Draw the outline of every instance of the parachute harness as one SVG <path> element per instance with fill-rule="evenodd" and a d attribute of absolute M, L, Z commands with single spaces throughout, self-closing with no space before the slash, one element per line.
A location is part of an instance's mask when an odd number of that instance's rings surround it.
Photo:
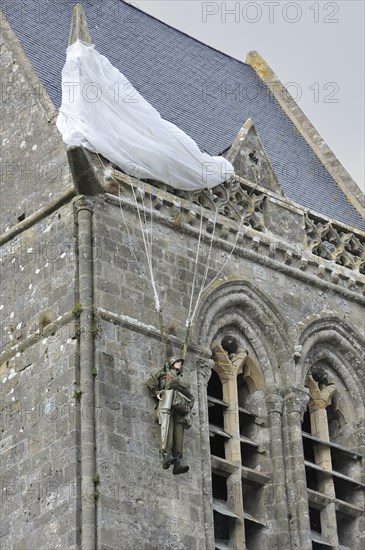
<path fill-rule="evenodd" d="M 186 331 L 182 353 L 182 359 L 185 359 L 187 352 L 190 333 L 202 294 L 216 281 L 229 261 L 236 247 L 242 228 L 244 217 L 242 216 L 240 222 L 235 241 L 225 261 L 218 272 L 208 284 L 206 284 L 208 273 L 210 267 L 218 213 L 218 209 L 215 204 L 215 212 L 207 257 L 202 282 L 199 289 L 194 308 L 193 305 L 198 268 L 199 259 L 203 230 L 203 207 L 201 204 L 201 210 L 199 232 L 197 248 L 195 256 L 195 261 L 192 285 L 187 318 L 185 322 Z M 152 237 L 153 221 L 153 210 L 152 197 L 150 194 L 150 225 L 149 236 L 147 229 L 148 224 L 146 212 L 147 209 L 144 203 L 144 197 L 145 191 L 139 187 L 138 189 L 141 196 L 141 203 L 144 220 L 142 218 L 134 186 L 129 175 L 126 174 L 131 188 L 138 216 L 147 263 L 150 277 L 150 281 L 154 296 L 154 300 L 165 358 L 167 358 L 167 352 L 163 326 L 162 309 L 153 270 L 153 241 Z M 108 174 L 118 186 L 118 194 L 120 210 L 130 243 L 132 240 L 127 221 L 122 207 L 122 203 L 120 191 L 121 184 L 112 174 Z M 148 280 L 143 270 L 131 245 L 130 249 L 142 276 L 145 280 Z M 97 152 L 96 153 L 105 171 L 108 170 Z M 209 189 L 210 194 L 213 195 L 211 189 Z"/>

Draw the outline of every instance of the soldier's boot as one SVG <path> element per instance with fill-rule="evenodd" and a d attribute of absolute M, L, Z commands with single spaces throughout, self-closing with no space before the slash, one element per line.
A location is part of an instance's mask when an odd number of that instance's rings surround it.
<path fill-rule="evenodd" d="M 168 452 L 168 451 L 164 453 L 163 458 L 163 469 L 168 469 L 173 463 L 175 466 L 176 461 L 178 460 L 177 457 L 172 456 L 171 452 Z"/>
<path fill-rule="evenodd" d="M 182 456 L 179 452 L 179 456 L 176 457 L 176 462 L 174 463 L 173 474 L 176 475 L 183 474 L 189 471 L 189 466 L 184 466 L 181 464 L 181 460 Z"/>

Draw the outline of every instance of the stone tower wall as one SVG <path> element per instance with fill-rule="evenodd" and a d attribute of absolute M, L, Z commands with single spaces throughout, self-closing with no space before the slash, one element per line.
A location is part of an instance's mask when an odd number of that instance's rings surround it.
<path fill-rule="evenodd" d="M 237 177 L 231 197 L 225 187 L 215 199 L 219 214 L 212 247 L 210 251 L 215 214 L 210 197 L 205 197 L 204 209 L 157 186 L 134 181 L 143 225 L 149 228 L 152 202 L 153 266 L 163 310 L 168 355 L 181 353 L 201 223 L 203 230 L 197 288 L 204 274 L 207 258 L 211 257 L 207 281 L 219 276 L 203 294 L 193 326 L 186 368 L 196 398 L 193 427 L 186 434 L 186 459 L 190 466 L 189 474 L 177 477 L 162 470 L 158 452 L 153 400 L 149 397 L 144 382 L 151 371 L 160 367 L 164 356 L 136 205 L 123 175 L 113 182 L 95 157 L 87 156 L 93 187 L 75 164 L 76 186 L 71 182 L 65 149 L 55 127 L 55 113 L 20 46 L 4 22 L 2 78 L 8 85 L 3 106 L 3 143 L 1 203 L 1 338 L 0 361 L 1 383 L 1 481 L 2 501 L 1 546 L 7 550 L 68 548 L 192 550 L 214 549 L 207 387 L 212 366 L 210 345 L 228 332 L 234 335 L 252 360 L 247 377 L 261 374 L 263 385 L 250 402 L 260 419 L 258 441 L 262 452 L 261 471 L 268 478 L 259 501 L 267 526 L 263 539 L 266 547 L 311 550 L 310 533 L 301 429 L 301 421 L 309 399 L 305 376 L 313 364 L 326 364 L 341 392 L 338 404 L 346 423 L 337 431 L 338 441 L 350 449 L 360 449 L 363 424 L 364 277 L 362 271 L 363 235 L 349 235 L 353 230 L 332 220 L 308 219 L 300 206 Z M 361 547 L 359 519 L 354 520 L 352 547 Z M 243 210 L 245 222 L 232 255 L 239 220 L 237 202 Z M 233 508 L 241 498 L 232 486 L 229 505 Z M 71 199 L 82 189 L 97 195 Z M 358 467 L 354 462 L 347 473 L 359 478 Z M 241 536 L 239 550 L 245 546 Z"/>
<path fill-rule="evenodd" d="M 75 302 L 75 257 L 74 216 L 69 204 L 43 219 L 4 244 L 1 250 L 1 352 L 0 356 L 1 384 L 1 443 L 2 537 L 2 548 L 75 548 L 77 527 L 79 419 L 78 404 L 73 395 L 77 382 L 78 343 L 73 310 Z"/>

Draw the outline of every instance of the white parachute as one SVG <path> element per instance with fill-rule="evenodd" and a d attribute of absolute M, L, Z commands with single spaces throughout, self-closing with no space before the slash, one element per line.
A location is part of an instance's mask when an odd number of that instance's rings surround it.
<path fill-rule="evenodd" d="M 98 153 L 117 165 L 126 173 L 139 179 L 151 179 L 160 181 L 180 190 L 195 190 L 201 188 L 211 188 L 229 179 L 235 173 L 232 165 L 223 157 L 213 157 L 201 151 L 195 141 L 175 125 L 162 118 L 157 110 L 139 94 L 125 76 L 92 46 L 78 40 L 68 48 L 66 62 L 62 72 L 62 103 L 57 121 L 57 126 L 65 143 L 69 146 L 82 146 L 92 152 Z"/>
<path fill-rule="evenodd" d="M 234 175 L 234 167 L 223 157 L 213 157 L 201 152 L 196 142 L 175 125 L 163 119 L 160 115 L 133 87 L 126 77 L 92 46 L 77 40 L 67 50 L 67 58 L 62 73 L 62 103 L 57 121 L 57 126 L 67 146 L 81 146 L 104 157 L 118 166 L 127 174 L 137 179 L 153 179 L 167 184 L 176 189 L 191 191 L 201 189 L 211 188 L 228 180 Z M 203 211 L 201 207 L 200 227 L 193 274 L 192 287 L 186 325 L 187 329 L 182 357 L 186 355 L 190 329 L 202 294 L 222 272 L 233 252 L 242 226 L 242 220 L 238 230 L 236 240 L 226 260 L 213 280 L 207 282 L 210 265 L 218 211 L 216 207 L 214 219 L 214 227 L 209 239 L 209 248 L 204 273 L 196 291 L 198 267 L 202 241 Z M 154 275 L 152 246 L 153 228 L 153 209 L 151 200 L 148 224 L 143 197 L 144 191 L 130 181 L 140 224 L 147 263 L 163 344 L 162 308 Z M 121 213 L 129 236 L 129 230 L 119 196 Z M 141 195 L 137 201 L 137 189 Z M 140 265 L 141 274 L 145 277 Z"/>

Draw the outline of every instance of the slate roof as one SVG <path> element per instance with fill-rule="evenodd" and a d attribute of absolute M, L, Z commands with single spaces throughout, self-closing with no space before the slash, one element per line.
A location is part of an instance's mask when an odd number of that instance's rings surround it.
<path fill-rule="evenodd" d="M 365 229 L 364 221 L 337 186 L 327 171 L 251 67 L 208 46 L 119 0 L 83 0 L 91 36 L 99 52 L 105 55 L 130 80 L 133 85 L 164 117 L 177 125 L 194 139 L 202 149 L 213 155 L 219 154 L 231 145 L 242 124 L 251 116 L 284 191 L 287 197 L 306 207 L 353 226 Z M 73 3 L 66 0 L 43 0 L 39 2 L 24 2 L 20 0 L 4 0 L 2 8 L 55 105 L 59 108 L 61 101 L 61 71 L 65 60 Z"/>

